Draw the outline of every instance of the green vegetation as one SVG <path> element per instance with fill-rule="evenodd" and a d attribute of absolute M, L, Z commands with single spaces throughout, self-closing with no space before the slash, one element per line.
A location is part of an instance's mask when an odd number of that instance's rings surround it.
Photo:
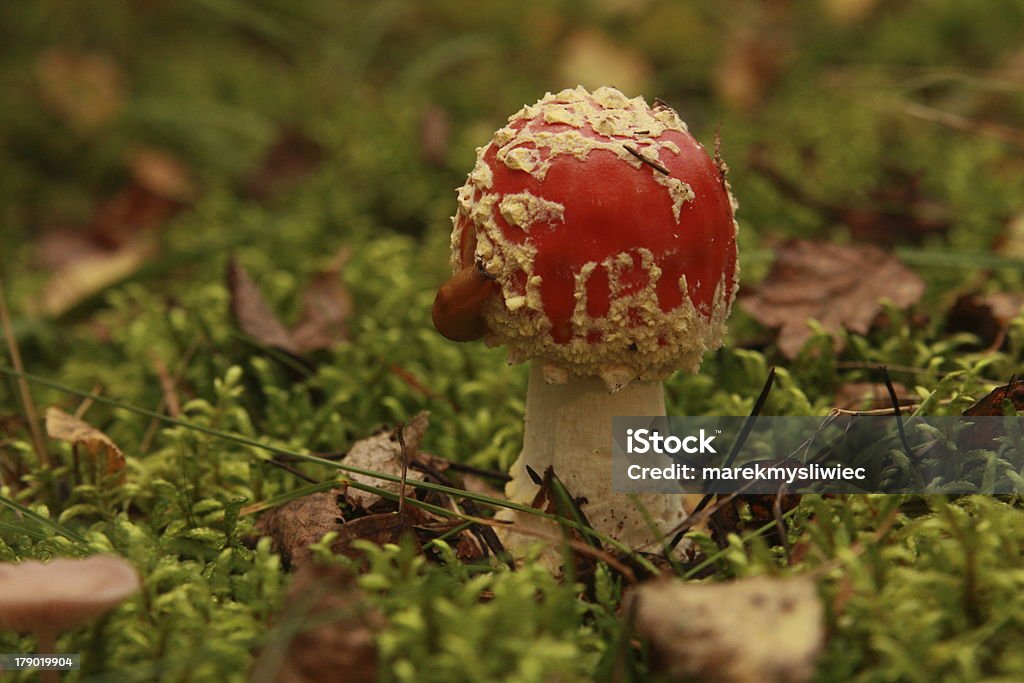
<path fill-rule="evenodd" d="M 338 454 L 377 429 L 432 411 L 422 450 L 479 467 L 506 469 L 520 448 L 527 370 L 505 365 L 503 350 L 444 341 L 431 327 L 429 311 L 436 287 L 448 274 L 449 217 L 476 148 L 523 103 L 579 82 L 592 87 L 614 72 L 622 91 L 668 101 L 710 149 L 718 129 L 737 199 L 744 285 L 760 282 L 786 238 L 885 245 L 925 280 L 925 295 L 907 311 L 890 306 L 866 335 L 843 332 L 841 349 L 821 328 L 793 360 L 781 355 L 772 334 L 736 305 L 725 348 L 708 356 L 699 375 L 677 374 L 667 382 L 669 414 L 748 414 L 772 365 L 778 374 L 763 414 L 825 414 L 849 383 L 878 381 L 881 363 L 922 414 L 957 414 L 1024 368 L 1024 315 L 963 314 L 956 299 L 1024 289 L 1024 7 L 1016 0 L 875 3 L 828 0 L 773 3 L 580 0 L 515 2 L 143 0 L 12 3 L 0 7 L 0 72 L 6 85 L 0 121 L 0 276 L 11 313 L 11 331 L 23 358 L 36 409 L 80 410 L 84 391 L 99 394 L 82 418 L 109 436 L 126 455 L 124 472 L 105 474 L 80 447 L 47 439 L 54 467 L 39 461 L 5 343 L 0 384 L 0 561 L 112 552 L 131 560 L 143 577 L 144 591 L 103 619 L 59 638 L 60 651 L 83 653 L 83 668 L 63 680 L 244 680 L 284 601 L 289 576 L 244 506 L 293 492 L 308 483 L 269 462 L 271 449 Z M 1013 498 L 805 497 L 789 517 L 788 551 L 753 532 L 731 534 L 723 551 L 701 530 L 690 534 L 706 550 L 712 580 L 757 574 L 813 574 L 826 607 L 828 638 L 816 678 L 821 681 L 1016 680 L 1024 676 L 1024 508 Z M 625 579 L 601 563 L 593 576 L 556 580 L 538 563 L 514 572 L 499 564 L 462 564 L 442 541 L 426 559 L 407 545 L 371 549 L 357 583 L 388 622 L 377 638 L 383 680 L 583 680 L 646 676 L 650 663 L 630 643 L 619 609 Z M 353 302 L 345 339 L 295 358 L 245 335 L 233 319 L 225 272 L 232 255 L 252 274 L 273 310 L 289 324 L 301 317 L 303 291 L 344 246 L 352 252 L 340 275 Z M 117 219 L 110 199 L 141 186 L 139 150 L 160 150 L 159 170 L 183 169 L 189 191 L 171 199 L 151 189 Z M 82 278 L 55 304 L 52 277 L 74 270 L 112 281 L 90 289 Z M 32 637 L 0 632 L 0 652 L 34 652 Z M 303 462 L 294 467 L 317 481 L 337 475 L 331 467 Z M 181 402 L 177 424 L 129 409 L 168 414 L 169 391 Z M 123 254 L 142 254 L 135 267 L 116 273 L 112 261 Z"/>

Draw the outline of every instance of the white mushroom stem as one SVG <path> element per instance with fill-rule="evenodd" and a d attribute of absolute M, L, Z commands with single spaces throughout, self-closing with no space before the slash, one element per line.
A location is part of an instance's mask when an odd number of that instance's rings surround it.
<path fill-rule="evenodd" d="M 630 547 L 658 551 L 656 542 L 686 517 L 683 495 L 641 494 L 634 497 L 612 492 L 612 418 L 618 416 L 662 416 L 666 414 L 662 381 L 634 382 L 612 394 L 600 378 L 569 376 L 565 383 L 553 384 L 545 381 L 542 360 L 532 362 L 526 406 L 524 446 L 510 473 L 512 478 L 506 487 L 506 495 L 513 502 L 531 504 L 539 488 L 526 471 L 527 465 L 541 476 L 550 466 L 572 496 L 587 500 L 580 507 L 592 527 Z M 501 516 L 533 530 L 545 529 L 542 521 L 521 512 Z M 505 537 L 512 547 L 530 544 L 530 536 L 512 533 Z M 645 514 L 658 526 L 656 534 Z M 634 499 L 645 509 L 639 508 Z"/>

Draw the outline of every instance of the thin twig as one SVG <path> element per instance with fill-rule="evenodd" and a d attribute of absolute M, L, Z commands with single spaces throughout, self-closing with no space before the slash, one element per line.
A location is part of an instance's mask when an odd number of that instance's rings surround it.
<path fill-rule="evenodd" d="M 408 452 L 404 436 L 404 423 L 399 422 L 396 426 L 395 433 L 400 446 L 402 462 L 398 514 L 404 514 L 405 501 L 406 497 L 406 486 L 409 458 Z"/>
<path fill-rule="evenodd" d="M 915 462 L 917 459 L 912 450 L 906 436 L 900 407 L 897 396 L 887 369 L 884 365 L 879 367 L 892 404 L 893 413 L 896 419 L 899 434 L 901 442 L 911 462 Z"/>
<path fill-rule="evenodd" d="M 176 387 L 181 381 L 194 354 L 198 349 L 202 337 L 198 334 L 193 337 L 180 360 L 172 381 L 172 387 Z M 147 453 L 160 427 L 159 420 L 151 418 L 139 448 L 140 455 Z M 167 405 L 166 389 L 155 412 L 162 413 Z M 180 418 L 182 415 L 171 415 L 175 418 Z"/>
<path fill-rule="evenodd" d="M 17 378 L 18 387 L 33 443 L 33 446 L 40 463 L 47 468 L 51 468 L 53 463 L 43 438 L 30 389 L 26 378 L 22 376 Z M 6 295 L 2 281 L 0 281 L 0 318 L 14 369 L 20 373 L 24 372 L 23 362 L 17 342 L 14 336 L 6 300 Z"/>
<path fill-rule="evenodd" d="M 91 407 L 94 403 L 94 399 L 86 397 L 80 404 L 73 415 L 76 419 L 81 420 L 84 418 L 85 414 Z M 102 387 L 99 383 L 93 386 L 92 393 L 97 395 L 102 391 Z"/>
<path fill-rule="evenodd" d="M 630 145 L 626 144 L 623 146 L 626 151 L 643 163 L 653 168 L 664 175 L 670 175 L 670 171 L 663 165 L 659 162 L 646 156 L 636 148 Z"/>
<path fill-rule="evenodd" d="M 895 410 L 892 407 L 869 410 L 853 410 L 834 408 L 830 411 L 831 414 L 853 416 L 886 416 L 895 414 Z M 919 408 L 921 404 L 907 404 L 904 408 L 913 412 Z"/>

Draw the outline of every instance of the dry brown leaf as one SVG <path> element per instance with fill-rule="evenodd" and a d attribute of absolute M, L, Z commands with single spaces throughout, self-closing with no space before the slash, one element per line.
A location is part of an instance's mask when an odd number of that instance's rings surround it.
<path fill-rule="evenodd" d="M 411 507 L 401 512 L 385 512 L 372 514 L 354 519 L 342 525 L 337 538 L 331 545 L 331 549 L 334 553 L 358 560 L 364 558 L 363 550 L 353 547 L 353 542 L 357 540 L 366 540 L 377 545 L 398 544 L 405 535 L 413 533 L 415 525 L 430 522 L 430 518 L 416 508 Z"/>
<path fill-rule="evenodd" d="M 312 554 L 309 546 L 318 542 L 329 532 L 340 530 L 345 521 L 338 503 L 340 492 L 332 490 L 310 494 L 296 499 L 264 513 L 255 524 L 258 532 L 271 538 L 273 550 L 281 555 L 283 563 L 288 567 L 296 568 L 308 562 Z"/>
<path fill-rule="evenodd" d="M 444 108 L 433 104 L 426 107 L 420 116 L 419 127 L 419 139 L 421 156 L 426 163 L 435 167 L 443 167 L 447 157 L 451 133 L 450 116 Z"/>
<path fill-rule="evenodd" d="M 951 331 L 965 331 L 976 335 L 984 346 L 989 347 L 1003 340 L 1010 322 L 1024 311 L 1024 294 L 1007 292 L 997 292 L 990 294 L 966 294 L 959 297 L 947 314 L 947 328 Z"/>
<path fill-rule="evenodd" d="M 361 440 L 354 444 L 344 459 L 344 464 L 400 477 L 403 467 L 401 447 L 394 431 L 388 430 Z M 429 423 L 429 412 L 422 411 L 407 422 L 402 432 L 410 462 L 418 450 Z M 346 490 L 346 498 L 351 504 L 367 511 L 382 499 L 375 493 L 358 490 L 351 487 Z M 354 481 L 386 490 L 398 495 L 401 487 L 399 483 L 359 474 L 348 474 L 349 478 Z M 407 480 L 422 481 L 425 475 L 410 468 L 407 472 Z"/>
<path fill-rule="evenodd" d="M 342 248 L 326 269 L 314 275 L 302 296 L 303 308 L 301 315 L 291 334 L 296 348 L 301 352 L 309 352 L 328 348 L 339 341 L 347 338 L 348 332 L 347 322 L 353 307 L 352 298 L 339 276 L 351 253 L 347 248 Z"/>
<path fill-rule="evenodd" d="M 97 242 L 109 248 L 119 248 L 138 238 L 140 233 L 161 227 L 180 209 L 175 202 L 156 195 L 147 189 L 132 182 L 98 207 L 91 226 L 93 237 Z"/>
<path fill-rule="evenodd" d="M 55 270 L 63 268 L 83 259 L 107 256 L 111 252 L 99 244 L 87 229 L 78 229 L 68 226 L 57 226 L 43 231 L 36 243 L 35 260 L 40 267 L 49 270 Z"/>
<path fill-rule="evenodd" d="M 673 681 L 715 681 L 719 683 L 750 683 L 754 681 L 770 681 L 774 683 L 797 683 L 811 678 L 824 641 L 823 610 L 815 585 L 809 578 L 754 578 L 716 584 L 666 580 L 643 584 L 632 593 L 631 604 L 637 633 L 651 642 L 653 668 Z"/>
<path fill-rule="evenodd" d="M 845 224 L 851 236 L 858 241 L 878 245 L 889 245 L 908 242 L 917 243 L 930 236 L 947 233 L 954 222 L 948 206 L 926 195 L 922 186 L 923 173 L 897 168 L 884 168 L 875 187 L 866 188 L 867 199 L 852 203 L 827 201 L 806 190 L 806 184 L 794 180 L 779 170 L 771 160 L 772 151 L 764 146 L 755 146 L 752 151 L 748 162 L 751 169 L 773 185 L 780 194 L 816 212 L 825 222 Z M 804 150 L 806 155 L 813 156 L 809 150 Z"/>
<path fill-rule="evenodd" d="M 714 509 L 707 523 L 713 538 L 721 548 L 727 547 L 730 534 L 742 534 L 748 531 L 757 529 L 774 520 L 800 504 L 801 496 L 797 494 L 784 494 L 780 496 L 776 494 L 750 494 L 734 497 L 712 505 Z M 765 536 L 766 541 L 773 545 L 784 545 L 785 539 L 780 538 L 778 529 L 773 527 Z M 778 515 L 776 515 L 776 503 L 778 507 Z"/>
<path fill-rule="evenodd" d="M 1002 255 L 1008 257 L 1024 260 L 1024 210 L 1007 220 L 1006 230 L 1000 237 L 996 246 L 996 251 Z"/>
<path fill-rule="evenodd" d="M 45 422 L 47 434 L 51 438 L 82 446 L 93 458 L 104 457 L 107 474 L 113 474 L 125 469 L 125 458 L 123 453 L 117 445 L 104 433 L 92 427 L 83 421 L 54 407 L 49 407 L 46 412 Z"/>
<path fill-rule="evenodd" d="M 136 183 L 156 195 L 172 201 L 185 204 L 192 202 L 198 193 L 197 187 L 187 166 L 176 157 L 167 151 L 148 147 L 137 147 L 130 152 L 127 158 L 127 165 Z"/>
<path fill-rule="evenodd" d="M 902 309 L 918 302 L 924 291 L 924 281 L 891 254 L 870 245 L 845 246 L 800 240 L 794 240 L 780 246 L 771 272 L 752 294 L 740 297 L 741 306 L 761 324 L 778 330 L 778 348 L 786 357 L 795 358 L 813 333 L 806 321 L 815 318 L 832 336 L 839 351 L 843 346 L 842 329 L 865 335 L 882 309 L 882 300 L 889 300 Z"/>
<path fill-rule="evenodd" d="M 101 55 L 51 49 L 42 53 L 36 63 L 34 71 L 38 87 L 40 100 L 47 109 L 79 131 L 86 132 L 93 131 L 112 119 L 122 110 L 125 99 L 125 78 L 120 68 L 111 58 Z"/>
<path fill-rule="evenodd" d="M 870 17 L 878 4 L 879 0 L 822 0 L 821 4 L 829 18 L 839 24 L 845 25 L 861 22 Z"/>
<path fill-rule="evenodd" d="M 288 607 L 278 620 L 289 633 L 295 633 L 283 653 L 275 650 L 273 645 L 267 646 L 253 667 L 250 680 L 254 683 L 310 683 L 342 679 L 347 683 L 374 683 L 378 678 L 376 635 L 385 625 L 385 618 L 368 604 L 355 582 L 355 575 L 348 569 L 337 565 L 323 566 L 310 563 L 294 575 L 285 603 Z M 291 629 L 297 622 L 301 625 L 296 632 Z"/>
<path fill-rule="evenodd" d="M 243 332 L 261 344 L 283 350 L 290 353 L 299 353 L 290 333 L 272 310 L 255 282 L 244 267 L 233 257 L 229 262 L 227 276 L 231 310 L 236 321 Z"/>
<path fill-rule="evenodd" d="M 318 168 L 324 159 L 325 153 L 321 145 L 301 131 L 292 127 L 283 127 L 279 132 L 278 136 L 267 151 L 260 165 L 250 173 L 245 183 L 244 193 L 247 197 L 255 199 L 268 199 L 285 193 L 298 187 L 306 177 Z"/>
<path fill-rule="evenodd" d="M 108 247 L 119 247 L 136 238 L 140 232 L 160 228 L 194 201 L 198 192 L 187 167 L 173 155 L 165 151 L 152 148 L 139 147 L 128 154 L 125 162 L 132 179 L 115 194 L 97 207 L 91 226 L 93 239 Z"/>
<path fill-rule="evenodd" d="M 123 280 L 135 273 L 156 251 L 155 241 L 141 236 L 112 251 L 85 251 L 81 258 L 70 261 L 51 275 L 43 287 L 37 303 L 38 310 L 48 317 L 60 317 L 86 299 Z"/>
<path fill-rule="evenodd" d="M 643 56 L 637 52 L 613 41 L 605 33 L 589 29 L 575 31 L 565 42 L 562 57 L 556 61 L 562 81 L 568 84 L 579 84 L 591 90 L 602 86 L 611 85 L 631 96 L 639 94 L 648 89 L 650 68 Z"/>
<path fill-rule="evenodd" d="M 964 416 L 1003 416 L 1003 401 L 1009 401 L 1016 411 L 1024 411 L 1024 379 L 1014 381 L 1007 385 L 999 386 L 963 412 Z"/>
<path fill-rule="evenodd" d="M 352 309 L 352 299 L 340 278 L 340 273 L 348 257 L 348 249 L 342 249 L 326 269 L 316 274 L 302 295 L 303 309 L 299 320 L 292 330 L 287 329 L 268 304 L 258 286 L 243 266 L 234 258 L 229 262 L 227 277 L 232 314 L 243 332 L 261 344 L 295 354 L 299 354 L 324 349 L 347 337 L 347 321 Z"/>

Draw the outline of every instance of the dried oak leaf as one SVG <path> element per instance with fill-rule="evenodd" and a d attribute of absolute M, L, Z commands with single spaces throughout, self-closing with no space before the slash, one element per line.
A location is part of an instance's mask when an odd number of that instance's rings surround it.
<path fill-rule="evenodd" d="M 1008 401 L 1016 411 L 1024 411 L 1024 379 L 1012 381 L 1008 384 L 996 388 L 984 397 L 964 411 L 964 416 L 1003 416 L 1003 403 Z"/>
<path fill-rule="evenodd" d="M 418 526 L 429 524 L 434 520 L 426 513 L 412 506 L 407 506 L 402 512 L 386 512 L 371 514 L 346 522 L 340 529 L 337 537 L 330 547 L 333 552 L 356 560 L 363 559 L 363 550 L 352 546 L 354 541 L 363 540 L 371 542 L 377 545 L 398 544 L 404 536 L 414 533 L 414 529 Z"/>
<path fill-rule="evenodd" d="M 302 295 L 303 309 L 299 320 L 293 329 L 288 329 L 279 319 L 248 272 L 234 257 L 228 264 L 227 279 L 232 314 L 242 331 L 261 344 L 296 355 L 326 348 L 347 337 L 347 321 L 352 309 L 352 300 L 339 277 L 349 252 L 343 248 L 326 269 L 316 274 Z"/>
<path fill-rule="evenodd" d="M 320 541 L 327 532 L 339 531 L 345 522 L 338 503 L 340 493 L 336 491 L 325 491 L 311 494 L 296 499 L 263 514 L 256 523 L 256 531 L 271 538 L 273 550 L 281 555 L 284 564 L 293 568 L 306 564 L 312 555 L 309 546 Z"/>
<path fill-rule="evenodd" d="M 715 681 L 719 683 L 749 683 L 753 681 L 771 681 L 775 683 L 795 683 L 810 679 L 824 642 L 823 609 L 814 583 L 808 578 L 784 578 L 754 577 L 733 582 L 712 584 L 664 580 L 643 584 L 632 593 L 628 613 L 633 613 L 636 632 L 650 642 L 653 668 L 673 681 Z"/>
<path fill-rule="evenodd" d="M 348 336 L 347 322 L 353 308 L 352 299 L 339 276 L 351 254 L 350 250 L 343 248 L 336 255 L 327 268 L 315 274 L 302 295 L 303 307 L 299 320 L 291 332 L 293 342 L 300 352 L 309 352 L 327 348 Z"/>
<path fill-rule="evenodd" d="M 188 168 L 172 154 L 163 150 L 146 147 L 139 147 L 132 150 L 126 157 L 125 163 L 131 177 L 130 181 L 115 194 L 99 206 L 93 218 L 91 227 L 93 238 L 99 243 L 109 248 L 120 247 L 136 238 L 140 232 L 161 228 L 172 218 L 193 203 L 199 192 Z"/>
<path fill-rule="evenodd" d="M 751 529 L 759 528 L 772 521 L 799 505 L 802 496 L 795 494 L 747 494 L 734 497 L 720 504 L 716 504 L 708 522 L 712 537 L 720 547 L 725 548 L 729 542 L 728 538 L 732 534 L 741 534 Z M 773 545 L 782 545 L 785 539 L 779 538 L 779 529 L 773 528 L 766 536 L 767 542 Z M 778 516 L 776 512 L 776 503 L 778 507 Z"/>
<path fill-rule="evenodd" d="M 353 445 L 343 460 L 346 465 L 400 477 L 403 469 L 402 449 L 394 430 L 387 430 L 358 441 Z M 429 412 L 423 411 L 416 415 L 405 424 L 403 431 L 407 454 L 411 460 L 417 452 L 429 423 Z M 353 505 L 367 511 L 382 499 L 374 493 L 349 487 L 346 491 L 346 498 Z M 398 495 L 401 487 L 399 483 L 359 474 L 348 474 L 349 478 L 354 481 L 386 490 Z M 424 477 L 423 473 L 407 468 L 407 479 L 421 481 Z"/>
<path fill-rule="evenodd" d="M 562 55 L 557 61 L 559 74 L 565 83 L 579 84 L 591 89 L 607 84 L 613 83 L 624 92 L 644 92 L 649 84 L 651 69 L 643 54 L 621 44 L 602 31 L 587 28 L 574 31 L 562 41 Z"/>
<path fill-rule="evenodd" d="M 230 297 L 230 303 L 232 314 L 243 332 L 262 344 L 292 353 L 298 352 L 291 335 L 270 307 L 259 288 L 246 269 L 233 257 L 228 264 L 227 281 Z"/>
<path fill-rule="evenodd" d="M 125 101 L 125 77 L 119 66 L 107 56 L 56 49 L 49 49 L 42 53 L 34 65 L 34 74 L 37 84 L 39 98 L 45 108 L 81 132 L 90 132 L 100 127 L 118 115 L 122 109 Z"/>
<path fill-rule="evenodd" d="M 976 335 L 986 347 L 996 345 L 1003 340 L 1010 322 L 1024 311 L 1024 294 L 1008 292 L 997 292 L 989 294 L 966 294 L 959 297 L 947 314 L 947 329 L 954 332 L 969 332 Z"/>
<path fill-rule="evenodd" d="M 369 605 L 356 583 L 356 578 L 351 570 L 337 565 L 325 566 L 310 563 L 297 572 L 292 580 L 285 603 L 287 607 L 277 620 L 281 625 L 283 635 L 293 635 L 282 653 L 273 645 L 268 645 L 255 662 L 250 681 L 282 683 L 309 683 L 332 680 L 343 680 L 349 683 L 373 683 L 378 680 L 376 635 L 386 624 L 384 617 Z"/>
<path fill-rule="evenodd" d="M 125 458 L 123 452 L 107 435 L 75 417 L 66 413 L 55 407 L 49 407 L 46 412 L 46 430 L 49 437 L 76 445 L 81 445 L 93 458 L 104 457 L 107 474 L 112 474 L 122 471 L 125 466 Z"/>
<path fill-rule="evenodd" d="M 43 286 L 35 305 L 39 312 L 49 317 L 57 318 L 70 311 L 87 299 L 131 276 L 148 261 L 156 251 L 156 243 L 152 240 L 141 236 L 114 250 L 83 251 L 81 257 L 70 260 L 53 273 Z"/>
<path fill-rule="evenodd" d="M 268 149 L 260 165 L 250 173 L 245 183 L 244 192 L 246 197 L 259 200 L 281 195 L 298 187 L 307 176 L 317 169 L 324 160 L 325 152 L 320 144 L 296 128 L 285 126 L 279 131 L 278 136 Z"/>
<path fill-rule="evenodd" d="M 421 112 L 419 123 L 419 139 L 420 155 L 426 163 L 434 167 L 440 168 L 444 166 L 448 152 L 451 133 L 450 115 L 447 110 L 437 105 L 430 104 Z"/>
<path fill-rule="evenodd" d="M 903 309 L 918 301 L 925 290 L 920 277 L 908 269 L 893 255 L 870 245 L 846 246 L 795 239 L 780 246 L 771 272 L 754 292 L 740 298 L 741 306 L 761 324 L 779 330 L 777 343 L 780 351 L 789 358 L 795 358 L 812 333 L 806 322 L 815 318 L 832 336 L 839 351 L 843 344 L 841 333 L 843 328 L 864 335 L 882 310 L 882 300 L 889 300 Z"/>

